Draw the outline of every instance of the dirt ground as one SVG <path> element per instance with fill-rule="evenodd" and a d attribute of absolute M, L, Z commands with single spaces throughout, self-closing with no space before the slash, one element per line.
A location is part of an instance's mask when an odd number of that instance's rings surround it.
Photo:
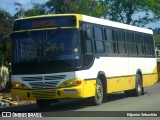
<path fill-rule="evenodd" d="M 2 92 L 4 93 L 0 93 L 0 107 L 4 107 L 13 106 L 22 105 L 29 104 L 33 104 L 37 102 L 33 100 L 28 100 L 16 101 L 12 101 L 11 92 Z"/>

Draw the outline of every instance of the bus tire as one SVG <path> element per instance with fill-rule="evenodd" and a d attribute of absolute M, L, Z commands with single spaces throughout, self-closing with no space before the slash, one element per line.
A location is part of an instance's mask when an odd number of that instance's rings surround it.
<path fill-rule="evenodd" d="M 97 105 L 95 106 L 102 104 L 104 96 L 103 92 L 104 94 L 104 91 L 103 86 L 101 80 L 98 78 L 97 77 L 96 84 L 95 96 L 93 97 L 92 98 L 93 105 Z"/>
<path fill-rule="evenodd" d="M 136 74 L 135 88 L 133 91 L 133 93 L 135 96 L 139 96 L 142 95 L 143 91 L 142 83 L 142 79 L 140 75 L 141 74 Z"/>

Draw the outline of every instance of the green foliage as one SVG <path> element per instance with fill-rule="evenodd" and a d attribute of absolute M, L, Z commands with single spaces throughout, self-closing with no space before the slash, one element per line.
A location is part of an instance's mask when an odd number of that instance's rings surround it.
<path fill-rule="evenodd" d="M 32 8 L 27 11 L 25 13 L 24 12 L 25 16 L 30 16 L 43 15 L 48 13 L 46 13 L 46 9 L 47 9 L 45 4 L 34 3 Z"/>
<path fill-rule="evenodd" d="M 142 27 L 151 22 L 155 22 L 156 20 L 160 19 L 160 0 L 49 0 L 45 3 L 39 4 L 38 3 L 34 3 L 32 8 L 28 10 L 25 10 L 23 5 L 19 3 L 15 3 L 17 12 L 15 15 L 17 19 L 17 17 L 31 16 L 49 14 L 56 14 L 75 13 L 84 14 L 96 17 L 100 17 L 107 18 L 113 21 L 116 21 L 137 26 L 142 26 Z"/>
<path fill-rule="evenodd" d="M 108 5 L 103 2 L 103 0 L 50 0 L 45 3 L 41 4 L 34 4 L 32 8 L 26 11 L 23 8 L 21 4 L 15 4 L 20 8 L 16 9 L 19 11 L 16 13 L 20 16 L 30 16 L 46 14 L 60 14 L 71 13 L 75 13 L 84 14 L 97 17 L 101 17 L 107 13 Z"/>
<path fill-rule="evenodd" d="M 156 43 L 160 43 L 160 33 L 154 33 L 153 38 L 155 42 Z"/>
<path fill-rule="evenodd" d="M 7 33 L 10 31 L 12 25 L 13 19 L 13 18 L 9 13 L 4 10 L 0 9 L 0 33 L 6 33 L 8 35 Z"/>
<path fill-rule="evenodd" d="M 5 56 L 2 54 L 0 54 L 0 63 L 4 62 L 5 60 Z"/>
<path fill-rule="evenodd" d="M 17 11 L 15 15 L 14 16 L 15 20 L 16 18 L 25 17 L 25 10 L 23 4 L 16 2 L 15 3 L 15 8 L 16 6 L 15 10 Z"/>
<path fill-rule="evenodd" d="M 157 18 L 157 14 L 159 13 L 155 12 L 160 10 L 160 1 L 158 0 L 105 0 L 105 2 L 109 4 L 109 8 L 107 16 L 110 20 L 116 21 L 128 24 L 130 24 L 138 26 L 143 26 L 151 22 L 152 22 L 156 21 L 158 17 Z M 134 19 L 134 15 L 138 17 L 135 19 Z M 140 13 L 142 14 L 139 14 Z"/>
<path fill-rule="evenodd" d="M 11 58 L 11 54 L 8 53 L 11 53 L 11 46 L 7 46 L 10 44 L 11 44 L 10 38 L 10 34 L 12 29 L 12 24 L 14 20 L 14 19 L 9 13 L 4 10 L 0 9 L 0 62 L 5 61 L 7 58 L 10 62 Z"/>

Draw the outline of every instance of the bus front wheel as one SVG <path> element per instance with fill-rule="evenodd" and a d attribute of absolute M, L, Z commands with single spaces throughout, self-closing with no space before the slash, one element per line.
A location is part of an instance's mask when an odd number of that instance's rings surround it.
<path fill-rule="evenodd" d="M 96 86 L 95 90 L 96 88 L 95 92 L 96 90 L 95 95 L 96 96 L 92 97 L 93 106 L 94 105 L 98 105 L 102 104 L 104 95 L 103 93 L 104 91 L 103 92 L 103 87 L 102 83 L 100 79 L 97 79 L 96 82 Z"/>

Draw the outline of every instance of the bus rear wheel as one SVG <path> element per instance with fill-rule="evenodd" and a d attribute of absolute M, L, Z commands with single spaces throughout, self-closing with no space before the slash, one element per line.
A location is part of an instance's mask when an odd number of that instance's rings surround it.
<path fill-rule="evenodd" d="M 96 82 L 96 90 L 94 98 L 93 96 L 92 99 L 93 105 L 98 105 L 102 104 L 104 95 L 103 93 L 104 91 L 103 92 L 103 87 L 102 83 L 100 79 L 97 79 Z"/>
<path fill-rule="evenodd" d="M 135 96 L 139 96 L 142 95 L 143 92 L 142 81 L 140 74 L 136 74 L 136 86 L 133 92 L 133 93 Z"/>
<path fill-rule="evenodd" d="M 144 94 L 144 88 L 142 86 L 142 79 L 140 75 L 141 74 L 136 74 L 135 87 L 135 89 L 131 90 L 124 91 L 126 92 L 124 93 L 128 96 L 139 96 L 143 94 Z"/>

